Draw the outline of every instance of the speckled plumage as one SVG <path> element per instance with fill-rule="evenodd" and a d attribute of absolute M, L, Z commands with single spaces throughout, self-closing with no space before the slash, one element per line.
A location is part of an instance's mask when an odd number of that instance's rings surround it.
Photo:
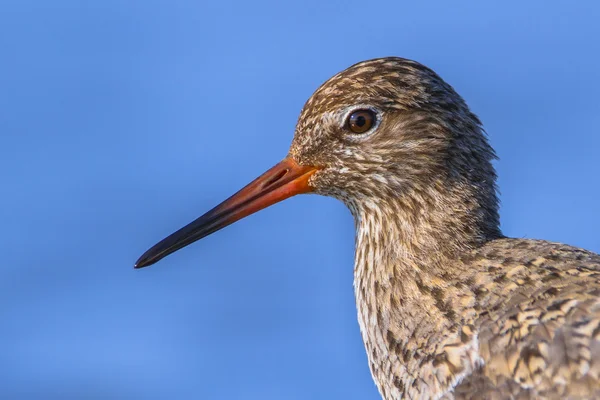
<path fill-rule="evenodd" d="M 384 58 L 358 63 L 328 80 L 309 98 L 300 115 L 288 157 L 222 203 L 150 248 L 136 261 L 135 268 L 146 267 L 189 244 L 267 206 L 299 193 L 313 192 L 342 200 L 350 209 L 356 224 L 356 247 L 354 283 L 359 325 L 373 377 L 383 399 L 600 399 L 600 255 L 561 244 L 542 241 L 507 238 L 500 232 L 495 171 L 491 163 L 496 157 L 478 120 L 455 90 L 431 70 L 414 61 L 398 58 Z"/>
<path fill-rule="evenodd" d="M 356 223 L 355 293 L 360 328 L 374 379 L 384 399 L 469 399 L 600 398 L 600 256 L 574 247 L 542 241 L 505 238 L 500 232 L 494 168 L 491 163 L 495 157 L 478 120 L 458 94 L 433 71 L 413 61 L 399 58 L 384 58 L 358 63 L 328 80 L 308 100 L 300 116 L 289 156 L 300 164 L 322 167 L 308 181 L 317 193 L 338 198 L 350 208 Z M 360 107 L 376 110 L 380 123 L 367 134 L 357 135 L 347 131 L 344 124 L 347 114 Z"/>

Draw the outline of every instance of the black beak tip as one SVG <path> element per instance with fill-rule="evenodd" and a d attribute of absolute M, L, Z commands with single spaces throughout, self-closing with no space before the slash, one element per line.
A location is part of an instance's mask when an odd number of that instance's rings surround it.
<path fill-rule="evenodd" d="M 151 257 L 146 256 L 146 254 L 144 254 L 136 261 L 134 265 L 134 269 L 140 269 L 151 265 L 158 261 L 158 260 Z"/>

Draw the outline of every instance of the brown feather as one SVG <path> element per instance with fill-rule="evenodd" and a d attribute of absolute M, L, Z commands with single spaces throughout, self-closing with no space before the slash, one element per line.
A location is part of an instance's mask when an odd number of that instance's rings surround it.
<path fill-rule="evenodd" d="M 544 241 L 503 238 L 499 226 L 496 174 L 491 162 L 496 158 L 479 121 L 459 95 L 433 71 L 416 62 L 399 58 L 384 58 L 358 63 L 328 80 L 308 100 L 300 116 L 289 155 L 300 164 L 323 167 L 309 179 L 317 193 L 338 198 L 350 208 L 356 223 L 355 291 L 359 322 L 373 377 L 383 398 L 507 399 L 560 398 L 578 399 L 600 397 L 600 256 L 581 249 Z M 345 129 L 344 118 L 354 107 L 376 109 L 380 123 L 369 134 L 357 135 Z"/>

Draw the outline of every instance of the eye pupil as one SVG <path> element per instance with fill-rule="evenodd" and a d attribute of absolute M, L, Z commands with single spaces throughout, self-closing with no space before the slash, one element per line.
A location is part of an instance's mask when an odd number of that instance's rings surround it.
<path fill-rule="evenodd" d="M 375 113 L 371 110 L 365 109 L 367 110 L 358 110 L 353 112 L 348 118 L 347 123 L 347 127 L 351 132 L 356 133 L 364 133 L 371 129 L 375 124 L 376 117 Z"/>

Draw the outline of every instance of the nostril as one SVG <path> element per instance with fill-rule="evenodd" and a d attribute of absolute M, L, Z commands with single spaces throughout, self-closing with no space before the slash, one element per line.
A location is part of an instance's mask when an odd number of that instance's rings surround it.
<path fill-rule="evenodd" d="M 278 181 L 288 174 L 289 170 L 289 169 L 286 168 L 275 175 L 266 181 L 263 185 L 263 189 L 265 189 Z"/>

